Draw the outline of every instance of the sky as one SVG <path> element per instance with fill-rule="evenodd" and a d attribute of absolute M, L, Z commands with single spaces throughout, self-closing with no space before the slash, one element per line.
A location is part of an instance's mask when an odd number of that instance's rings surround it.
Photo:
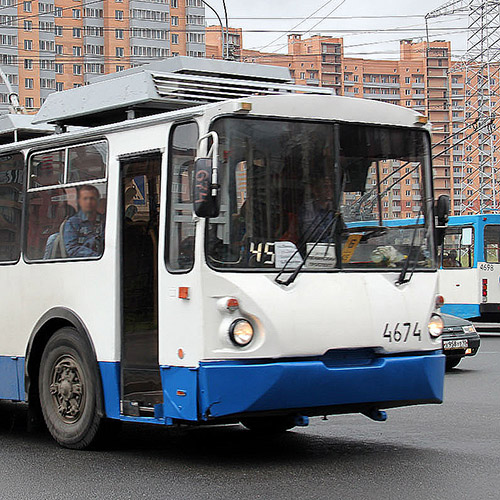
<path fill-rule="evenodd" d="M 316 34 L 344 37 L 345 56 L 373 59 L 399 59 L 399 40 L 408 38 L 421 39 L 426 36 L 424 15 L 442 6 L 446 0 L 330 0 L 246 0 L 226 0 L 230 26 L 243 28 L 243 46 L 248 49 L 261 49 L 271 52 L 286 52 L 286 32 L 290 32 L 296 25 L 319 9 L 315 15 L 295 28 L 293 32 L 304 33 L 308 36 Z M 466 50 L 466 35 L 467 17 L 463 16 L 441 17 L 429 21 L 430 40 L 451 40 L 453 54 L 458 58 Z M 223 17 L 222 0 L 207 0 Z M 219 24 L 211 10 L 206 9 L 207 21 L 208 25 Z"/>

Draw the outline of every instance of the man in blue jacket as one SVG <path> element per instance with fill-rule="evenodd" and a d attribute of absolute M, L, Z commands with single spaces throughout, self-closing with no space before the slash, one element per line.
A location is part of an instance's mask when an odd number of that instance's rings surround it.
<path fill-rule="evenodd" d="M 68 257 L 97 257 L 101 255 L 103 251 L 104 221 L 104 216 L 98 212 L 99 199 L 100 197 L 98 189 L 92 185 L 83 185 L 78 192 L 78 201 L 79 211 L 66 222 L 64 226 L 64 242 Z"/>

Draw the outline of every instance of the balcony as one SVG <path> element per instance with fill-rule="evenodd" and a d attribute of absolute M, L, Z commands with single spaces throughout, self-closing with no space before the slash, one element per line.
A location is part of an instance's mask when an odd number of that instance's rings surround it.
<path fill-rule="evenodd" d="M 350 91 L 344 91 L 343 95 L 347 97 L 355 97 L 360 94 L 355 94 L 354 92 Z"/>
<path fill-rule="evenodd" d="M 452 83 L 451 86 L 452 89 L 459 89 L 463 90 L 464 88 L 464 84 L 458 83 Z"/>
<path fill-rule="evenodd" d="M 394 83 L 374 82 L 367 82 L 363 81 L 363 86 L 369 88 L 400 88 L 400 84 L 398 83 Z"/>
<path fill-rule="evenodd" d="M 415 212 L 420 212 L 421 208 L 420 206 L 414 206 L 413 208 L 412 206 L 412 211 Z"/>
<path fill-rule="evenodd" d="M 385 100 L 400 100 L 401 97 L 400 94 L 364 94 L 364 98 L 368 99 Z"/>
<path fill-rule="evenodd" d="M 348 80 L 344 80 L 344 85 L 347 86 L 352 86 L 356 84 L 356 82 Z"/>
<path fill-rule="evenodd" d="M 399 201 L 401 200 L 401 196 L 399 195 L 394 195 L 390 196 L 390 198 L 392 201 Z"/>
<path fill-rule="evenodd" d="M 412 97 L 412 99 L 419 100 L 424 100 L 425 98 L 425 94 L 413 94 Z"/>
<path fill-rule="evenodd" d="M 425 83 L 412 83 L 412 88 L 416 88 L 423 89 L 425 88 Z"/>
<path fill-rule="evenodd" d="M 309 85 L 315 86 L 319 86 L 320 82 L 320 80 L 316 78 L 309 78 L 306 80 L 306 84 Z"/>
<path fill-rule="evenodd" d="M 421 188 L 419 183 L 415 184 L 413 184 L 412 187 L 413 190 L 420 190 L 420 188 Z"/>
<path fill-rule="evenodd" d="M 394 207 L 390 207 L 392 208 L 392 212 L 401 212 L 401 207 L 399 206 L 392 206 Z"/>

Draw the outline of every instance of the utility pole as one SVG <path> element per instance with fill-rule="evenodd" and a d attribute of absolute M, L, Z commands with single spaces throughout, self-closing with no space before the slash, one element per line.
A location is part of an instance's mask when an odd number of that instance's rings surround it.
<path fill-rule="evenodd" d="M 496 122 L 500 93 L 500 0 L 454 0 L 447 3 L 426 15 L 426 22 L 434 18 L 465 13 L 468 18 L 468 29 L 467 50 L 462 59 L 449 70 L 451 74 L 459 71 L 465 74 L 465 91 L 463 112 L 466 137 L 464 155 L 461 171 L 461 183 L 451 187 L 460 188 L 461 193 L 460 214 L 481 213 L 500 209 L 499 199 L 500 189 L 499 181 L 500 139 Z"/>

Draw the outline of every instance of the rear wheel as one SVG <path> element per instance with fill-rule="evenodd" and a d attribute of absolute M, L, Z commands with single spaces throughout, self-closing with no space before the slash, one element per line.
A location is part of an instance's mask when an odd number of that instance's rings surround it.
<path fill-rule="evenodd" d="M 292 416 L 274 416 L 270 417 L 252 417 L 241 420 L 242 425 L 248 429 L 255 432 L 263 433 L 276 434 L 283 433 L 295 427 L 295 418 Z"/>
<path fill-rule="evenodd" d="M 56 332 L 49 340 L 42 355 L 39 374 L 39 391 L 41 407 L 45 422 L 50 433 L 59 444 L 65 447 L 75 449 L 83 449 L 89 447 L 96 439 L 102 419 L 102 400 L 101 387 L 97 364 L 89 344 L 74 328 L 64 327 Z"/>
<path fill-rule="evenodd" d="M 449 371 L 456 367 L 460 362 L 462 358 L 460 357 L 455 357 L 453 358 L 447 358 L 446 361 L 446 371 Z"/>

